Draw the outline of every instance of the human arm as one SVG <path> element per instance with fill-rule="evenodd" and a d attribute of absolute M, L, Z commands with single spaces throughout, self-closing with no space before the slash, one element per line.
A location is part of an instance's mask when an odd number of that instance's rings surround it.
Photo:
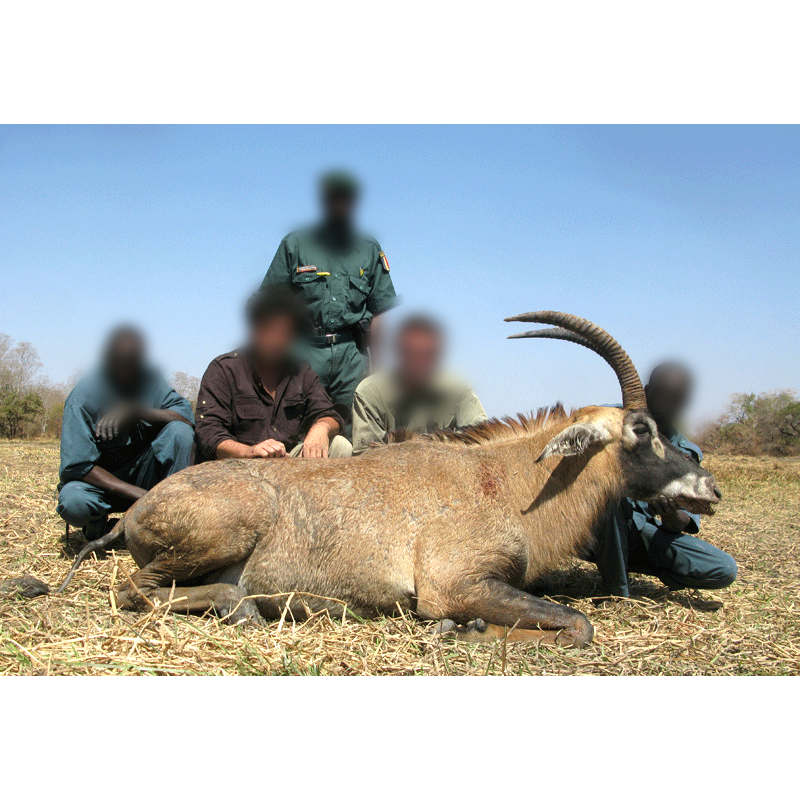
<path fill-rule="evenodd" d="M 457 403 L 455 417 L 456 427 L 460 429 L 481 423 L 488 419 L 487 415 L 481 402 L 470 386 L 465 385 L 462 393 Z"/>
<path fill-rule="evenodd" d="M 652 515 L 661 517 L 661 527 L 672 533 L 679 533 L 698 534 L 700 527 L 700 516 L 680 508 L 675 500 L 661 496 L 649 503 L 649 511 Z M 680 435 L 671 442 L 685 453 L 690 460 L 701 463 L 703 459 L 703 454 L 701 449 L 684 437 Z"/>
<path fill-rule="evenodd" d="M 197 446 L 203 457 L 207 459 L 239 457 L 248 457 L 241 448 L 250 447 L 237 442 L 235 438 L 233 420 L 233 391 L 225 368 L 218 358 L 210 363 L 203 376 L 198 393 L 195 435 Z M 227 441 L 230 445 L 217 453 L 219 445 Z M 231 447 L 230 443 L 239 447 Z"/>
<path fill-rule="evenodd" d="M 263 290 L 270 286 L 279 285 L 291 285 L 291 273 L 296 260 L 293 249 L 290 236 L 286 236 L 281 242 L 263 280 L 260 288 Z"/>
<path fill-rule="evenodd" d="M 357 388 L 353 396 L 352 417 L 353 424 L 352 435 L 354 456 L 359 455 L 369 449 L 371 443 L 386 443 L 388 439 L 388 432 L 381 401 L 379 396 L 370 383 L 363 381 Z"/>
<path fill-rule="evenodd" d="M 322 417 L 315 422 L 310 429 L 303 442 L 301 457 L 306 458 L 327 458 L 330 440 L 340 432 L 340 426 L 338 420 L 332 417 Z"/>
<path fill-rule="evenodd" d="M 172 421 L 177 421 L 191 424 L 185 415 L 168 408 L 150 408 L 134 403 L 120 403 L 108 411 L 98 420 L 95 430 L 95 436 L 102 441 L 110 441 L 123 434 L 138 422 L 145 422 L 159 429 Z"/>
<path fill-rule="evenodd" d="M 219 460 L 230 458 L 280 458 L 286 456 L 286 450 L 284 444 L 274 439 L 269 439 L 252 446 L 244 444 L 232 439 L 227 439 L 216 445 L 215 458 Z"/>
<path fill-rule="evenodd" d="M 381 353 L 381 337 L 382 321 L 381 316 L 397 304 L 397 295 L 390 276 L 388 259 L 378 243 L 373 241 L 375 249 L 375 258 L 370 279 L 370 289 L 366 304 L 366 309 L 372 316 L 370 327 L 368 345 L 370 350 L 373 372 L 377 369 L 380 361 Z"/>
<path fill-rule="evenodd" d="M 336 435 L 344 430 L 347 411 L 344 407 L 335 405 L 329 397 L 316 374 L 306 366 L 303 378 L 303 396 L 305 400 L 305 408 L 303 421 L 301 425 L 301 435 L 305 432 L 303 439 L 302 457 L 327 457 L 330 440 Z"/>
<path fill-rule="evenodd" d="M 117 496 L 134 502 L 146 494 L 147 490 L 122 480 L 118 478 L 108 471 L 101 467 L 94 465 L 87 474 L 83 476 L 82 480 L 90 485 Z"/>
<path fill-rule="evenodd" d="M 94 433 L 100 441 L 110 441 L 127 432 L 131 427 L 140 422 L 159 429 L 172 422 L 182 422 L 193 427 L 194 419 L 190 402 L 171 387 L 160 374 L 154 374 L 148 379 L 153 382 L 148 392 L 149 399 L 147 403 L 132 401 L 118 403 L 103 414 L 97 422 Z"/>
<path fill-rule="evenodd" d="M 696 534 L 699 530 L 698 517 L 680 508 L 675 500 L 661 496 L 649 502 L 650 513 L 654 516 L 661 516 L 661 527 L 673 533 L 687 532 Z"/>
<path fill-rule="evenodd" d="M 60 465 L 59 476 L 62 483 L 83 479 L 100 458 L 100 450 L 94 435 L 94 413 L 89 402 L 77 396 L 80 389 L 76 389 L 67 400 L 63 415 L 60 448 Z"/>

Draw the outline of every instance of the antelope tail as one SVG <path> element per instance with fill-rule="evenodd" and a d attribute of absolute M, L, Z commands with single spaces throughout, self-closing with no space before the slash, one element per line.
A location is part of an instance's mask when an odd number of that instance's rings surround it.
<path fill-rule="evenodd" d="M 116 540 L 124 535 L 124 521 L 125 517 L 123 516 L 113 529 L 101 537 L 86 544 L 77 555 L 70 570 L 62 584 L 55 593 L 62 593 L 71 581 L 78 568 L 88 555 L 98 550 L 105 549 Z"/>

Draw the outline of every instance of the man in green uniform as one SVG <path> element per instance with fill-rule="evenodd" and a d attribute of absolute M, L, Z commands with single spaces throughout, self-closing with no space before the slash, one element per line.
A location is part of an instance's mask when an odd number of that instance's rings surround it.
<path fill-rule="evenodd" d="M 335 403 L 350 407 L 356 386 L 369 374 L 368 347 L 375 362 L 379 316 L 394 305 L 396 294 L 390 276 L 388 259 L 375 239 L 358 234 L 354 229 L 353 220 L 358 194 L 358 185 L 352 176 L 342 173 L 328 173 L 321 180 L 323 219 L 318 225 L 290 233 L 283 239 L 264 279 L 262 289 L 277 284 L 290 286 L 305 302 L 313 322 L 313 332 L 303 338 L 298 355 L 316 373 L 328 395 Z"/>

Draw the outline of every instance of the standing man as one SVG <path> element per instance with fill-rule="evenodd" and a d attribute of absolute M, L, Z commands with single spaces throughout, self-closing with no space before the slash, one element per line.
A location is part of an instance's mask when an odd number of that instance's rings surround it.
<path fill-rule="evenodd" d="M 629 597 L 628 571 L 656 576 L 672 590 L 685 588 L 720 589 L 733 583 L 737 575 L 737 564 L 730 555 L 694 535 L 699 532 L 700 517 L 678 507 L 675 501 L 661 498 L 649 503 L 627 499 L 611 506 L 595 527 L 595 540 L 590 559 L 597 563 L 607 595 Z M 679 363 L 667 362 L 655 367 L 645 388 L 648 408 L 658 427 L 660 433 L 689 458 L 698 462 L 702 460 L 702 450 L 680 433 L 677 426 L 690 401 L 693 385 L 691 373 Z"/>
<path fill-rule="evenodd" d="M 308 363 L 333 401 L 349 409 L 356 386 L 369 374 L 368 347 L 371 351 L 374 363 L 377 359 L 379 317 L 394 305 L 396 293 L 392 283 L 388 259 L 375 239 L 358 234 L 354 227 L 354 214 L 360 188 L 354 178 L 346 173 L 327 173 L 321 181 L 322 222 L 316 226 L 290 233 L 283 239 L 262 283 L 263 289 L 276 285 L 288 286 L 303 299 L 311 317 L 312 331 L 303 337 L 298 355 Z"/>
<path fill-rule="evenodd" d="M 374 373 L 358 385 L 353 400 L 353 455 L 360 455 L 374 443 L 388 443 L 390 431 L 400 429 L 417 433 L 424 433 L 439 429 L 456 431 L 487 420 L 482 404 L 470 386 L 458 377 L 442 370 L 441 364 L 444 348 L 444 332 L 437 321 L 424 315 L 413 315 L 404 320 L 397 334 L 397 364 L 394 370 Z"/>
<path fill-rule="evenodd" d="M 62 424 L 60 482 L 57 512 L 68 524 L 82 528 L 87 539 L 92 540 L 105 534 L 109 512 L 124 511 L 160 481 L 190 464 L 193 435 L 193 416 L 190 403 L 169 386 L 159 372 L 147 364 L 145 343 L 142 334 L 132 327 L 122 327 L 112 332 L 107 342 L 100 367 L 77 384 L 66 401 Z"/>

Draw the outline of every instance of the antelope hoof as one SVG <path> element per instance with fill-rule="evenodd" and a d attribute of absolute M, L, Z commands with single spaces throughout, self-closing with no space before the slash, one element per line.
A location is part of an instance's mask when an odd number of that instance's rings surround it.
<path fill-rule="evenodd" d="M 575 623 L 575 627 L 562 629 L 556 636 L 555 642 L 561 646 L 571 648 L 571 647 L 580 648 L 587 646 L 592 642 L 594 634 L 594 628 L 585 616 L 582 615 Z"/>
<path fill-rule="evenodd" d="M 478 618 L 469 622 L 466 627 L 468 631 L 476 631 L 480 633 L 485 633 L 488 627 L 486 622 L 482 618 Z"/>
<path fill-rule="evenodd" d="M 227 624 L 250 628 L 266 626 L 266 622 L 259 612 L 253 600 L 247 599 L 239 604 L 235 611 L 223 617 L 223 621 Z"/>
<path fill-rule="evenodd" d="M 456 622 L 450 619 L 443 619 L 433 626 L 433 634 L 437 636 L 442 636 L 455 634 L 459 628 Z"/>

